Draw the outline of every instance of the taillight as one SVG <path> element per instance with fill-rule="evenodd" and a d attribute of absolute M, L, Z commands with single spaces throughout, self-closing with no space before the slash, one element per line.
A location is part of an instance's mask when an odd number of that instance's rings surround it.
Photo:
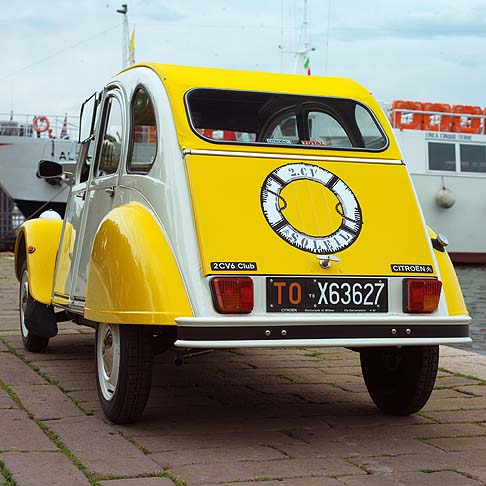
<path fill-rule="evenodd" d="M 216 277 L 211 280 L 212 293 L 214 305 L 217 312 L 225 314 L 234 313 L 250 313 L 253 309 L 254 300 L 253 283 L 252 279 L 248 277 Z"/>
<path fill-rule="evenodd" d="M 407 313 L 430 313 L 436 310 L 438 306 L 442 287 L 442 282 L 434 279 L 425 279 L 405 278 L 403 281 L 403 311 Z"/>

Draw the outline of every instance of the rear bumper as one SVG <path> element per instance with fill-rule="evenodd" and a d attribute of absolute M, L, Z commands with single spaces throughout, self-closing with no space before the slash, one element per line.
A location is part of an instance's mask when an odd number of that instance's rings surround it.
<path fill-rule="evenodd" d="M 415 345 L 450 344 L 466 344 L 471 342 L 469 335 L 469 316 L 440 317 L 425 316 L 386 316 L 372 319 L 368 316 L 341 317 L 333 317 L 324 321 L 316 320 L 315 316 L 282 316 L 276 317 L 248 317 L 196 318 L 177 318 L 177 340 L 174 346 L 190 348 L 277 347 L 314 347 L 336 346 L 355 347 Z"/>

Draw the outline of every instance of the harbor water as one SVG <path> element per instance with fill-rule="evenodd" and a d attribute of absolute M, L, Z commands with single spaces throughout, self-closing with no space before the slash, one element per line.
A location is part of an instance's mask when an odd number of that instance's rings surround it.
<path fill-rule="evenodd" d="M 468 346 L 457 346 L 481 354 L 486 355 L 486 265 L 455 265 L 456 270 L 463 292 L 467 307 L 472 318 L 470 329 L 470 334 L 473 341 L 472 345 Z"/>

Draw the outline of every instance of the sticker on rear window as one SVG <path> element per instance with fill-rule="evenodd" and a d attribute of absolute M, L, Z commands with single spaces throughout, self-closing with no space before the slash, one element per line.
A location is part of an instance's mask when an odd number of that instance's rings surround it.
<path fill-rule="evenodd" d="M 391 264 L 391 268 L 392 272 L 399 273 L 434 273 L 433 267 L 430 265 L 422 265 L 418 264 L 414 265 L 400 264 Z"/>

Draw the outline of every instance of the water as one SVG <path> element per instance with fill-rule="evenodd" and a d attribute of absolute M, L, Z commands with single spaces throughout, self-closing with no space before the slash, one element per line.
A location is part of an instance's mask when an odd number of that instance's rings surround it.
<path fill-rule="evenodd" d="M 486 355 L 486 265 L 455 265 L 456 270 L 463 292 L 467 307 L 472 318 L 470 329 L 470 334 L 473 341 L 472 346 L 457 346 L 482 354 Z"/>

